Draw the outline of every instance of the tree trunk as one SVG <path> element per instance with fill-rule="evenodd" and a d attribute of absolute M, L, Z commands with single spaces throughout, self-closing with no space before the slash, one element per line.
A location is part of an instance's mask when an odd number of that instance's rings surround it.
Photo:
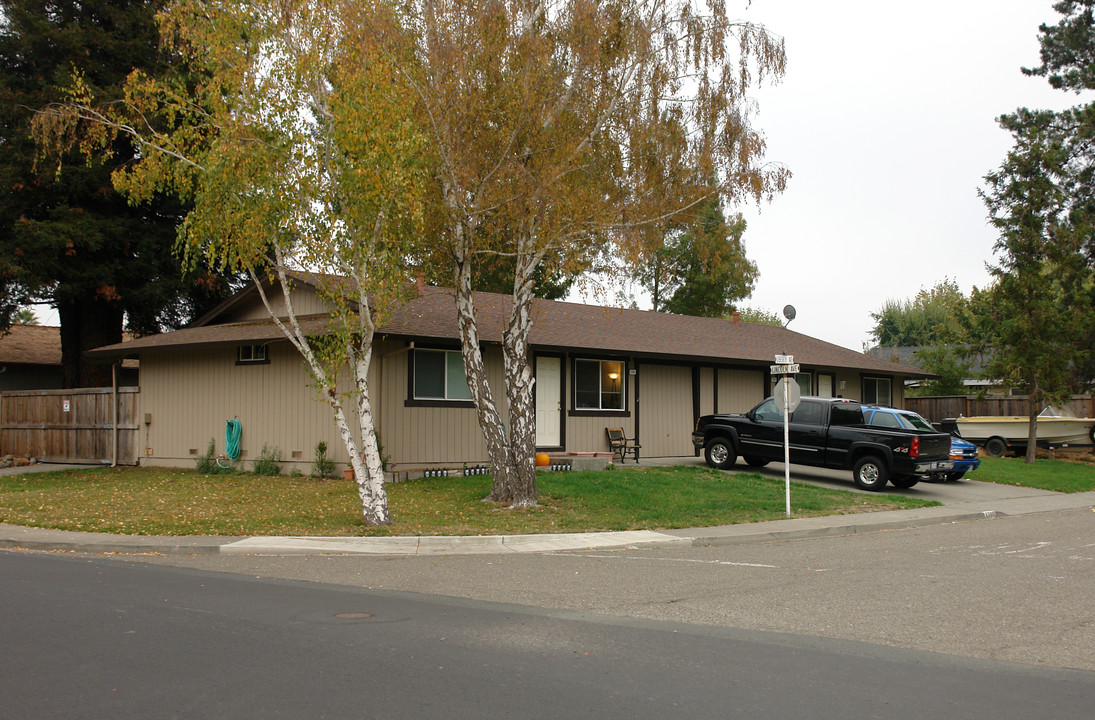
<path fill-rule="evenodd" d="M 88 299 L 78 301 L 58 303 L 58 311 L 61 324 L 61 337 L 63 384 L 64 388 L 85 387 L 106 387 L 112 384 L 111 367 L 109 363 L 97 363 L 87 360 L 83 354 L 86 350 L 121 342 L 124 315 L 121 309 L 112 303 Z"/>
<path fill-rule="evenodd" d="M 373 333 L 371 327 L 364 331 L 357 349 L 349 355 L 354 365 L 360 435 L 362 448 L 361 461 L 353 466 L 366 524 L 371 525 L 390 524 L 391 518 L 384 480 L 384 469 L 377 438 L 369 391 L 368 376 L 371 364 L 373 345 Z M 367 313 L 369 309 L 365 306 L 358 311 Z"/>
<path fill-rule="evenodd" d="M 513 466 L 506 440 L 506 431 L 488 383 L 478 335 L 471 281 L 471 265 L 467 254 L 460 254 L 455 258 L 456 302 L 464 365 L 469 387 L 491 463 L 494 483 L 508 483 L 508 478 Z M 488 499 L 495 500 L 493 493 Z"/>
<path fill-rule="evenodd" d="M 1032 378 L 1030 382 L 1030 389 L 1028 398 L 1029 408 L 1028 416 L 1029 420 L 1028 429 L 1028 440 L 1025 457 L 1025 464 L 1034 464 L 1036 460 L 1037 442 L 1037 417 L 1040 412 L 1040 408 L 1042 400 L 1042 394 L 1038 386 L 1036 379 Z"/>
<path fill-rule="evenodd" d="M 503 337 L 503 347 L 507 395 L 510 423 L 508 442 L 508 457 L 510 465 L 505 474 L 495 476 L 490 499 L 518 507 L 530 507 L 538 504 L 534 458 L 535 454 L 535 437 L 534 378 L 530 367 L 528 338 L 532 326 L 531 309 L 533 297 L 533 273 L 535 261 L 519 253 L 515 279 L 512 310 L 508 326 Z"/>

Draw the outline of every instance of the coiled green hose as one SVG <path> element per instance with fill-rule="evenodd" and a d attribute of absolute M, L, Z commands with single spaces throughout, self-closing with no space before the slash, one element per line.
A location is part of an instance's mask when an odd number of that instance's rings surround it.
<path fill-rule="evenodd" d="M 238 419 L 232 419 L 227 421 L 225 435 L 225 448 L 227 459 L 230 465 L 222 465 L 219 458 L 217 462 L 222 467 L 228 467 L 239 459 L 241 452 L 241 446 L 242 426 Z"/>

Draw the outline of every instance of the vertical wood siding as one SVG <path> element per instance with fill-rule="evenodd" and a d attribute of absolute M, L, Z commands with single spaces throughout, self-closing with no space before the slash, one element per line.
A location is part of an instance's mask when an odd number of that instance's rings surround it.
<path fill-rule="evenodd" d="M 299 316 L 315 314 L 326 314 L 330 312 L 328 307 L 313 289 L 305 286 L 298 285 L 293 288 L 292 296 L 294 312 Z M 242 303 L 237 307 L 231 309 L 218 318 L 218 322 L 240 322 L 270 320 L 270 314 L 256 294 L 252 302 Z M 272 307 L 279 317 L 287 315 L 287 307 L 279 286 L 266 292 Z"/>
<path fill-rule="evenodd" d="M 639 398 L 641 455 L 647 457 L 667 457 L 693 455 L 691 433 L 694 426 L 692 380 L 692 367 L 664 366 L 642 364 L 639 370 L 640 393 Z"/>
<path fill-rule="evenodd" d="M 718 394 L 718 413 L 741 413 L 750 409 L 764 399 L 767 395 L 764 385 L 764 374 L 762 370 L 726 369 L 719 369 Z"/>

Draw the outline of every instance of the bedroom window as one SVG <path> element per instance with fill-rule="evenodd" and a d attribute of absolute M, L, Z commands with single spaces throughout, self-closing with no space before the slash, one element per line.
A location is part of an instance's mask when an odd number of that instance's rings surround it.
<path fill-rule="evenodd" d="M 416 349 L 413 353 L 413 400 L 424 400 L 471 401 L 471 394 L 468 386 L 461 353 L 454 350 L 430 350 Z"/>

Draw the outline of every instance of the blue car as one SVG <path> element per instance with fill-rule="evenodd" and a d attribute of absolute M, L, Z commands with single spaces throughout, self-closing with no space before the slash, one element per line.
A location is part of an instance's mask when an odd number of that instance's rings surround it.
<path fill-rule="evenodd" d="M 909 430 L 937 431 L 929 422 L 913 411 L 874 405 L 863 405 L 864 422 L 869 425 L 899 428 Z M 953 462 L 953 468 L 947 471 L 932 474 L 932 480 L 957 480 L 962 478 L 966 473 L 977 469 L 980 464 L 977 446 L 952 433 L 951 440 L 950 458 Z"/>

